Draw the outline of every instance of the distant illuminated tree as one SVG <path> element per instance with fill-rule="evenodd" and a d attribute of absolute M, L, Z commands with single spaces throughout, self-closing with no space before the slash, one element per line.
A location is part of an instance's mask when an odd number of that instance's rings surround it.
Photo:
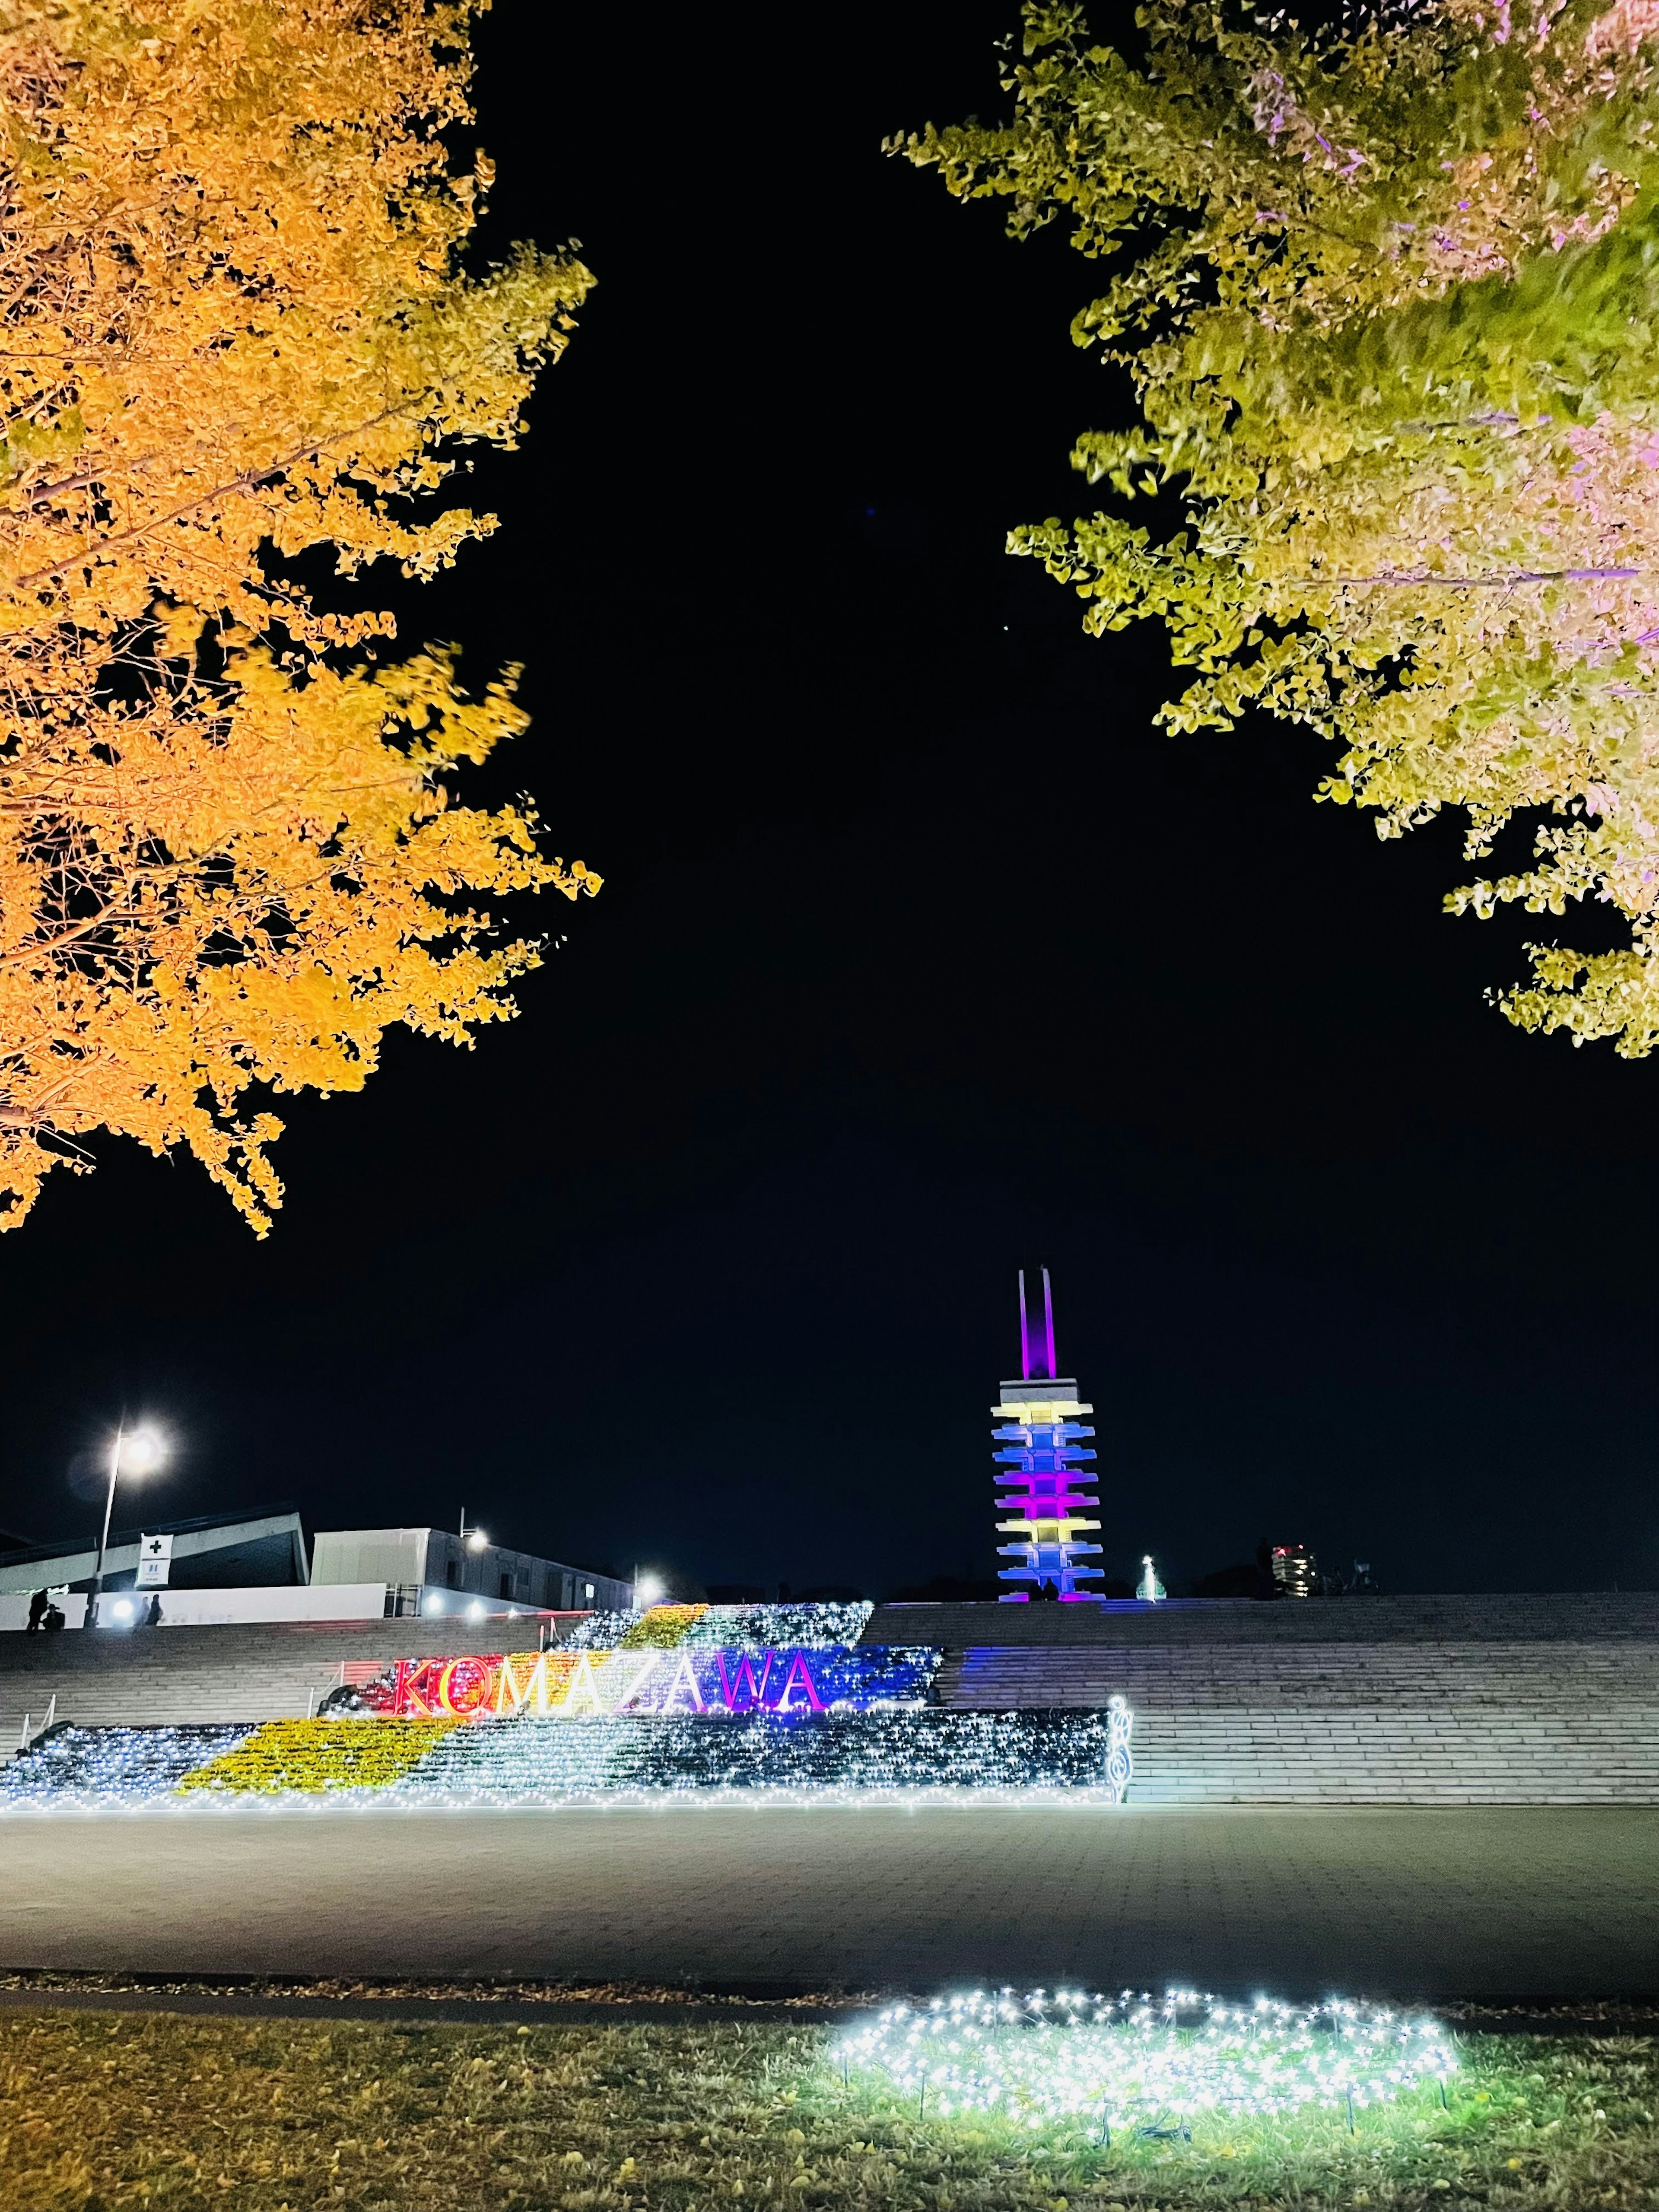
<path fill-rule="evenodd" d="M 513 1010 L 502 987 L 537 959 L 534 943 L 505 940 L 471 898 L 551 884 L 574 896 L 599 879 L 543 853 L 526 805 L 489 813 L 451 803 L 452 772 L 524 726 L 509 673 L 474 701 L 459 690 L 449 647 L 376 664 L 391 616 L 321 606 L 295 563 L 325 547 L 345 577 L 386 556 L 428 578 L 494 521 L 455 506 L 421 518 L 465 441 L 514 445 L 538 367 L 558 355 L 591 278 L 577 259 L 519 247 L 505 264 L 470 278 L 459 265 L 489 169 L 456 167 L 442 135 L 467 121 L 469 5 L 392 0 L 158 0 L 131 15 L 93 0 L 21 0 L 0 32 L 0 1226 L 21 1218 L 52 1165 L 86 1164 L 76 1138 L 100 1126 L 161 1150 L 187 1146 L 262 1233 L 281 1192 L 266 1151 L 281 1123 L 241 1105 L 250 1085 L 339 1091 L 362 1085 L 388 1023 L 461 1042 Z"/>
<path fill-rule="evenodd" d="M 1532 983 L 1500 999 L 1512 1020 L 1645 1056 L 1659 1034 L 1659 0 L 1437 0 L 1320 32 L 1195 1 L 1145 7 L 1146 66 L 1088 44 L 1079 7 L 1030 5 L 1012 125 L 932 130 L 893 144 L 963 197 L 1007 196 L 1016 237 L 1060 217 L 1085 256 L 1124 255 L 1126 266 L 1073 324 L 1073 338 L 1127 366 L 1141 405 L 1139 428 L 1082 437 L 1073 463 L 1125 501 L 1177 487 L 1188 526 L 1161 544 L 1116 513 L 1016 531 L 1010 544 L 1078 589 L 1095 633 L 1161 616 L 1194 682 L 1160 717 L 1170 729 L 1228 728 L 1251 705 L 1315 727 L 1342 748 L 1319 796 L 1376 810 L 1378 834 L 1393 838 L 1452 805 L 1467 811 L 1471 862 L 1522 810 L 1545 809 L 1529 867 L 1454 890 L 1448 906 L 1488 915 L 1503 901 L 1553 914 L 1589 893 L 1629 921 L 1629 946 L 1595 955 L 1534 945 Z"/>

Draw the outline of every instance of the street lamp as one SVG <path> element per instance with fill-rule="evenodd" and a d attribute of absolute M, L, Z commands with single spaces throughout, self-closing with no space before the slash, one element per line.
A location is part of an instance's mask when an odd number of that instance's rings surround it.
<path fill-rule="evenodd" d="M 167 1454 L 164 1442 L 155 1430 L 143 1426 L 128 1432 L 123 1425 L 118 1426 L 111 1448 L 106 1498 L 88 1617 L 90 1626 L 98 1626 L 106 1552 L 117 1481 L 123 1473 L 140 1477 L 161 1466 Z"/>

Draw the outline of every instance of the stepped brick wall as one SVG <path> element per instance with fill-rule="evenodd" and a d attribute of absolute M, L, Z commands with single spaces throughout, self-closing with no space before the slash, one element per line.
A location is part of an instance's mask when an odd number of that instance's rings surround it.
<path fill-rule="evenodd" d="M 342 1662 L 383 1663 L 395 1657 L 537 1648 L 540 1618 L 468 1620 L 457 1616 L 360 1622 L 162 1627 L 120 1632 L 70 1631 L 50 1636 L 15 1632 L 0 1634 L 0 1759 L 15 1751 L 25 1711 L 38 1723 L 55 1692 L 57 1721 L 91 1725 L 262 1721 L 299 1717 L 337 1680 Z"/>
<path fill-rule="evenodd" d="M 884 1606 L 877 1608 L 863 1640 L 945 1648 L 934 1702 L 959 1711 L 1088 1710 L 1121 1692 L 1134 1711 L 1133 1803 L 1659 1803 L 1659 1594 L 1636 1593 L 1068 1606 Z M 40 1717 L 55 1691 L 58 1720 L 82 1724 L 251 1722 L 297 1717 L 337 1679 L 341 1663 L 504 1648 L 508 1623 L 443 1620 L 166 1629 L 118 1634 L 0 1635 L 0 1758 L 15 1747 L 23 1711 Z M 534 1644 L 538 1622 L 522 1621 L 520 1648 Z"/>
<path fill-rule="evenodd" d="M 962 1709 L 1098 1706 L 1117 1692 L 1135 1712 L 1133 1802 L 1659 1803 L 1659 1644 L 1302 1644 L 1279 1646 L 975 1649 L 950 1656 L 935 1687 L 940 1703 Z"/>
<path fill-rule="evenodd" d="M 1477 1596 L 1095 1607 L 890 1607 L 879 1608 L 868 1632 L 923 1638 L 920 1620 L 931 1614 L 949 1654 L 934 1687 L 939 1703 L 961 1709 L 1097 1707 L 1121 1692 L 1135 1712 L 1133 1803 L 1659 1803 L 1659 1594 L 1528 1596 Z"/>
<path fill-rule="evenodd" d="M 1251 1600 L 1172 1601 L 1153 1605 L 1134 1601 L 1066 1604 L 884 1604 L 876 1607 L 861 1640 L 874 1644 L 933 1644 L 959 1650 L 969 1646 L 1239 1644 L 1601 1641 L 1659 1643 L 1659 1592 L 1520 1595 L 1433 1595 L 1257 1602 Z"/>

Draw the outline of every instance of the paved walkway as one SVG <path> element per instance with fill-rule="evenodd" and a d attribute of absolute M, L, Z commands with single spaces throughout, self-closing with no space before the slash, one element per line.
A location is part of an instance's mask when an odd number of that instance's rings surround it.
<path fill-rule="evenodd" d="M 1578 1996 L 1659 1994 L 1659 1821 L 1651 1813 L 1574 1809 L 1124 1808 L 1115 1812 L 703 1811 L 526 1814 L 254 1813 L 222 1817 L 63 1817 L 0 1822 L 0 1966 L 186 1972 L 531 1974 L 650 1982 L 928 1988 L 967 1978 L 1114 1986 L 1194 1980 L 1231 1992 L 1367 1990 L 1411 1998 L 1467 1995 Z"/>

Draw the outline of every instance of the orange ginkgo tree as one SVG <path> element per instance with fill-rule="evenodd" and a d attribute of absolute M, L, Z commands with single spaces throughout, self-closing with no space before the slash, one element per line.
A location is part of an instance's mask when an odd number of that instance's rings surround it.
<path fill-rule="evenodd" d="M 509 674 L 474 699 L 460 690 L 449 649 L 388 659 L 389 614 L 322 601 L 299 580 L 300 556 L 331 548 L 340 576 L 388 558 L 407 576 L 429 577 L 492 520 L 434 499 L 469 441 L 512 446 L 538 368 L 558 355 L 591 277 L 575 258 L 519 247 L 504 264 L 469 274 L 462 261 L 489 172 L 453 158 L 454 127 L 468 121 L 470 6 L 387 0 L 157 0 L 131 15 L 93 0 L 21 0 L 0 25 L 0 1227 L 19 1220 L 54 1164 L 86 1164 L 82 1137 L 98 1128 L 193 1152 L 262 1232 L 281 1194 L 267 1152 L 281 1126 L 249 1090 L 341 1091 L 363 1083 L 389 1023 L 459 1042 L 513 1010 L 504 988 L 537 958 L 535 943 L 504 939 L 481 898 L 550 885 L 574 897 L 599 879 L 543 852 L 528 805 L 484 812 L 454 802 L 453 772 L 524 726 Z"/>

